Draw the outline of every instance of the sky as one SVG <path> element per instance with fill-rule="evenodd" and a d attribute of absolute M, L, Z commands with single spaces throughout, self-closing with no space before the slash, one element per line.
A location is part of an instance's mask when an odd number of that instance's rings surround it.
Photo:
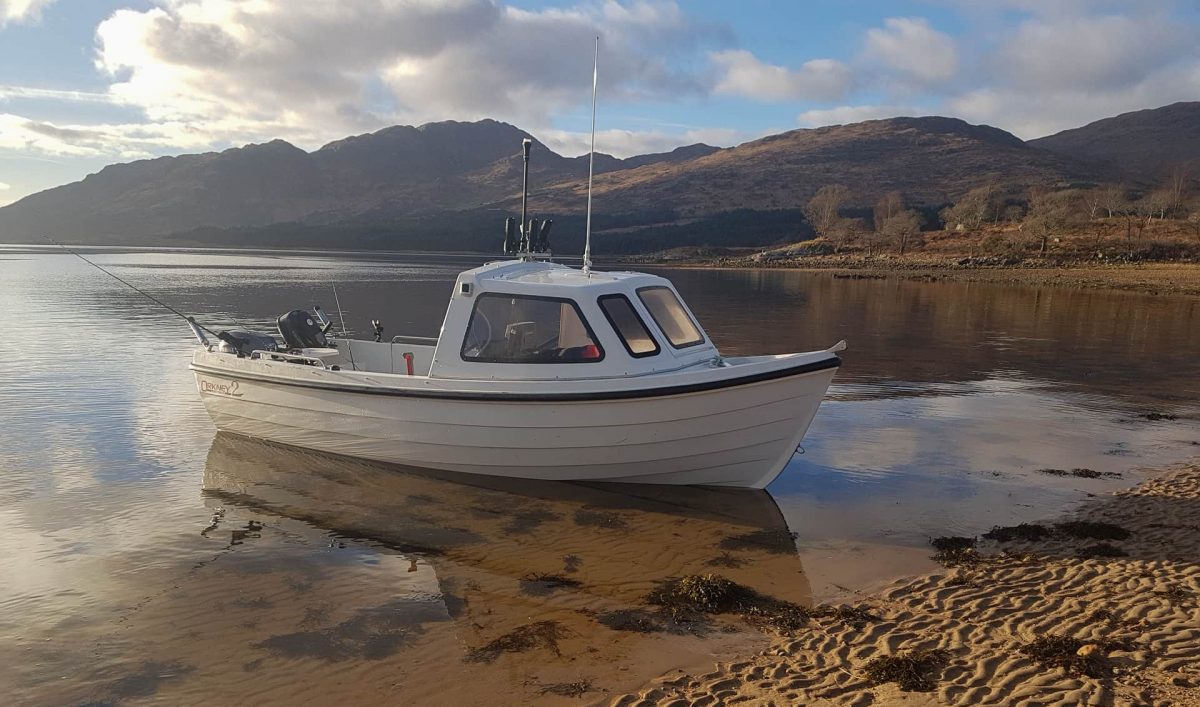
<path fill-rule="evenodd" d="M 781 131 L 901 115 L 946 115 L 997 126 L 1028 140 L 1123 112 L 1200 98 L 1200 1 L 1194 0 L 614 0 L 85 0 L 0 0 L 0 204 L 86 176 L 113 162 L 215 150 L 281 138 L 309 151 L 336 139 L 397 124 L 493 118 L 518 125 L 564 155 L 587 152 L 594 36 L 601 37 L 597 150 L 623 157 L 698 142 L 727 146 Z"/>

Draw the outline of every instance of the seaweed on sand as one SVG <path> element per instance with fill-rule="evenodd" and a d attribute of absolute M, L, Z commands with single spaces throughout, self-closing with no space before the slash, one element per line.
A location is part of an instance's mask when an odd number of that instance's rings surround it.
<path fill-rule="evenodd" d="M 836 606 L 820 605 L 811 610 L 810 614 L 815 617 L 826 617 L 838 619 L 857 629 L 861 629 L 868 623 L 881 620 L 880 616 L 872 612 L 869 607 L 850 605 L 840 605 Z"/>
<path fill-rule="evenodd" d="M 523 593 L 536 596 L 545 596 L 556 590 L 565 588 L 572 589 L 580 587 L 582 583 L 578 580 L 561 575 L 534 573 L 530 573 L 523 576 L 520 581 L 520 588 Z"/>
<path fill-rule="evenodd" d="M 1028 523 L 1022 523 L 1015 526 L 996 526 L 982 535 L 983 538 L 1000 542 L 1007 542 L 1015 540 L 1030 541 L 1040 541 L 1052 535 L 1052 530 L 1040 524 Z"/>
<path fill-rule="evenodd" d="M 894 681 L 903 691 L 928 692 L 934 690 L 941 670 L 949 663 L 950 655 L 945 649 L 919 649 L 886 656 L 875 657 L 866 664 L 865 670 L 870 680 L 875 686 Z"/>
<path fill-rule="evenodd" d="M 931 539 L 930 543 L 936 551 L 932 559 L 946 567 L 969 566 L 979 563 L 982 559 L 975 547 L 976 543 L 975 538 L 958 536 L 944 536 Z"/>
<path fill-rule="evenodd" d="M 521 626 L 481 647 L 469 649 L 466 655 L 466 662 L 492 663 L 502 654 L 508 652 L 522 652 L 540 648 L 549 649 L 559 656 L 558 640 L 569 636 L 570 632 L 555 621 L 540 621 Z"/>
<path fill-rule="evenodd" d="M 603 625 L 613 630 L 641 633 L 649 633 L 664 630 L 663 624 L 650 612 L 640 609 L 619 609 L 596 614 L 596 620 Z"/>
<path fill-rule="evenodd" d="M 1088 468 L 1076 468 L 1069 470 L 1050 468 L 1038 469 L 1038 473 L 1064 477 L 1069 476 L 1079 478 L 1095 479 L 1102 478 L 1121 478 L 1121 474 L 1116 472 L 1102 472 Z"/>
<path fill-rule="evenodd" d="M 1020 651 L 1045 667 L 1060 667 L 1068 675 L 1083 675 L 1097 679 L 1112 676 L 1112 666 L 1106 655 L 1115 650 L 1130 650 L 1131 646 L 1126 641 L 1102 639 L 1094 642 L 1060 635 L 1048 635 L 1039 637 L 1033 641 L 1020 647 Z"/>
<path fill-rule="evenodd" d="M 1108 543 L 1098 543 L 1079 550 L 1077 556 L 1084 559 L 1125 557 L 1129 554 L 1120 548 Z"/>
<path fill-rule="evenodd" d="M 809 608 L 762 594 L 719 575 L 686 575 L 679 579 L 665 581 L 649 594 L 647 601 L 662 608 L 662 613 L 672 621 L 678 623 L 696 622 L 708 614 L 737 614 L 753 624 L 768 626 L 781 632 L 791 632 L 803 626 L 813 617 L 830 617 L 845 621 L 856 627 L 880 618 L 865 608 L 849 606 L 830 607 L 825 605 Z"/>
<path fill-rule="evenodd" d="M 1126 540 L 1133 534 L 1128 530 L 1112 523 L 1075 520 L 1057 523 L 1054 524 L 1054 529 L 1060 533 L 1074 538 L 1104 540 Z"/>
<path fill-rule="evenodd" d="M 581 681 L 562 683 L 557 683 L 542 685 L 539 690 L 539 694 L 544 695 L 551 694 L 559 696 L 574 698 L 578 698 L 595 689 L 590 680 L 581 680 Z"/>
<path fill-rule="evenodd" d="M 648 595 L 647 602 L 662 607 L 663 613 L 675 623 L 688 623 L 702 621 L 705 614 L 737 614 L 749 621 L 770 626 L 786 633 L 802 626 L 809 620 L 810 610 L 795 604 L 764 595 L 719 575 L 686 575 L 679 579 L 665 581 Z"/>

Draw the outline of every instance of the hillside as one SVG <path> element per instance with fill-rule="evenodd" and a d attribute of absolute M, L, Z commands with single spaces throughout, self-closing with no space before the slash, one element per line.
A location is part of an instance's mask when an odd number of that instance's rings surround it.
<path fill-rule="evenodd" d="M 1200 102 L 1181 102 L 1158 108 L 1135 111 L 1100 120 L 1084 126 L 1030 141 L 1029 145 L 1080 160 L 1090 160 L 1129 179 L 1145 181 L 1156 181 L 1177 164 L 1194 164 L 1200 157 Z"/>
<path fill-rule="evenodd" d="M 308 153 L 281 140 L 217 152 L 152 159 L 110 166 L 80 181 L 35 194 L 0 209 L 0 242 L 32 241 L 47 237 L 81 243 L 137 243 L 492 250 L 501 218 L 517 209 L 521 179 L 520 141 L 530 134 L 503 122 L 487 120 L 392 127 L 339 140 Z M 795 239 L 806 232 L 800 208 L 819 187 L 837 182 L 850 187 L 850 209 L 866 209 L 885 192 L 900 190 L 908 204 L 932 212 L 976 186 L 991 184 L 1015 196 L 1034 186 L 1129 179 L 1131 164 L 1143 175 L 1171 160 L 1200 157 L 1200 104 L 1177 105 L 1129 114 L 1027 143 L 997 128 L 941 117 L 907 117 L 785 132 L 726 149 L 694 144 L 665 153 L 622 159 L 596 154 L 596 230 L 613 252 L 637 252 L 683 245 L 754 246 Z M 561 252 L 576 250 L 581 239 L 587 157 L 559 156 L 534 138 L 530 201 L 535 214 L 557 218 L 556 241 Z M 1118 138 L 1123 134 L 1144 147 L 1134 156 Z M 1156 153 L 1144 145 L 1163 145 Z"/>
<path fill-rule="evenodd" d="M 596 197 L 601 208 L 631 211 L 654 208 L 656 204 L 670 204 L 682 218 L 736 209 L 762 210 L 799 208 L 822 186 L 838 182 L 851 188 L 851 205 L 868 208 L 883 194 L 898 189 L 912 205 L 934 206 L 947 203 L 974 187 L 993 182 L 1005 190 L 1020 191 L 1031 185 L 1090 179 L 1099 176 L 1065 157 L 1032 148 L 1013 135 L 990 126 L 975 126 L 951 117 L 898 118 L 785 132 L 680 163 L 661 163 L 605 174 L 596 180 Z M 551 191 L 550 196 L 565 209 L 576 202 L 580 184 L 564 184 Z"/>

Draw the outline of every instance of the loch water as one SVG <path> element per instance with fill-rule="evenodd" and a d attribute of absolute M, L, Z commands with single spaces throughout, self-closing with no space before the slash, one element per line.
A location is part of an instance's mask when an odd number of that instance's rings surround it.
<path fill-rule="evenodd" d="M 45 248 L 0 246 L 0 665 L 0 694 L 15 704 L 372 703 L 447 704 L 599 701 L 673 669 L 698 667 L 766 645 L 760 631 L 721 619 L 692 631 L 664 630 L 645 599 L 661 581 L 691 573 L 716 572 L 771 595 L 802 603 L 838 601 L 907 575 L 933 571 L 927 540 L 1064 514 L 1089 496 L 1131 485 L 1156 469 L 1200 455 L 1200 299 L 987 284 L 834 278 L 831 274 L 775 270 L 665 270 L 726 356 L 811 350 L 848 340 L 844 364 L 799 453 L 767 492 L 495 481 L 370 464 L 214 434 L 187 367 L 194 340 L 178 318 L 71 255 Z M 204 323 L 271 330 L 279 313 L 320 303 L 338 321 L 335 286 L 347 330 L 364 337 L 377 317 L 390 334 L 436 335 L 455 275 L 483 259 L 444 255 L 89 249 L 87 257 Z M 1086 479 L 1042 473 L 1043 468 L 1111 471 L 1121 478 Z"/>

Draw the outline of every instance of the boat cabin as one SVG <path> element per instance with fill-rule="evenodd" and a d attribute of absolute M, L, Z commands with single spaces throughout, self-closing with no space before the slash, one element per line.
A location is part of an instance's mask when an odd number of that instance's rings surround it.
<path fill-rule="evenodd" d="M 674 370 L 716 357 L 716 349 L 666 278 L 631 272 L 585 272 L 561 264 L 539 261 L 502 261 L 463 272 L 457 279 L 430 368 L 430 377 L 465 379 L 570 379 L 632 376 Z"/>

